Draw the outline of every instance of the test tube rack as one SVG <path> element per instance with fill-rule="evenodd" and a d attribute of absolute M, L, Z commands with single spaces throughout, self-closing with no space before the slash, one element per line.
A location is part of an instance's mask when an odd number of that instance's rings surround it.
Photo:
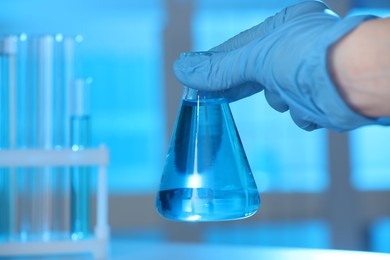
<path fill-rule="evenodd" d="M 78 240 L 62 240 L 25 242 L 13 241 L 2 243 L 0 241 L 0 257 L 40 256 L 57 255 L 92 254 L 95 259 L 107 259 L 109 238 L 107 191 L 106 170 L 109 160 L 109 153 L 106 147 L 103 145 L 96 149 L 85 149 L 75 151 L 71 149 L 60 149 L 56 150 L 42 149 L 36 149 L 0 150 L 0 167 L 7 167 L 11 168 L 22 167 L 49 167 L 84 166 L 93 166 L 98 167 L 96 209 L 96 223 L 93 236 L 91 238 Z"/>

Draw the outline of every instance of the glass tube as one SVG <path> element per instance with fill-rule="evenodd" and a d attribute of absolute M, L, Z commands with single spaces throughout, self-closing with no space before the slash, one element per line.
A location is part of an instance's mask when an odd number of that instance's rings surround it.
<path fill-rule="evenodd" d="M 16 40 L 14 36 L 8 36 L 1 40 L 1 59 L 0 104 L 0 149 L 14 149 L 16 145 L 16 120 L 15 122 L 16 107 Z M 15 168 L 0 168 L 0 205 L 4 205 L 0 216 L 0 240 L 9 240 L 12 235 L 15 231 L 15 205 Z"/>
<path fill-rule="evenodd" d="M 34 89 L 32 84 L 29 84 L 30 77 L 29 71 L 31 59 L 29 55 L 30 46 L 26 34 L 22 34 L 18 36 L 17 49 L 17 116 L 17 149 L 24 149 L 33 148 L 32 140 L 32 136 L 35 136 L 36 130 L 33 126 L 35 112 L 36 110 L 31 102 L 35 99 Z M 31 237 L 33 225 L 32 220 L 33 205 L 32 204 L 33 198 L 34 169 L 30 168 L 17 168 L 17 191 L 16 202 L 18 219 L 14 239 L 18 239 L 25 241 Z"/>
<path fill-rule="evenodd" d="M 53 143 L 54 149 L 58 149 L 69 148 L 70 130 L 70 94 L 71 82 L 74 76 L 73 66 L 75 41 L 73 37 L 66 37 L 61 34 L 57 34 L 54 38 L 54 56 L 53 73 L 54 77 L 53 88 L 53 139 Z M 70 230 L 70 213 L 70 167 L 57 167 L 53 169 L 52 176 L 53 196 L 56 202 L 53 206 L 53 233 L 55 233 L 57 238 L 69 238 Z"/>
<path fill-rule="evenodd" d="M 17 58 L 18 66 L 17 76 L 18 88 L 18 112 L 17 116 L 18 128 L 18 149 L 50 149 L 51 132 L 51 120 L 45 120 L 50 117 L 51 112 L 46 110 L 52 110 L 50 99 L 52 84 L 52 37 L 48 36 L 28 36 L 22 33 L 18 38 Z M 51 231 L 52 222 L 51 207 L 52 203 L 50 182 L 51 174 L 51 168 L 47 167 L 23 167 L 17 169 L 17 181 L 18 185 L 17 200 L 17 213 L 18 217 L 17 230 L 14 239 L 23 241 L 44 240 L 49 240 L 52 234 Z"/>
<path fill-rule="evenodd" d="M 82 166 L 71 168 L 71 225 L 72 239 L 75 240 L 83 239 L 91 235 L 90 211 L 91 209 L 91 171 L 90 167 Z M 76 79 L 73 85 L 73 101 L 71 119 L 71 144 L 72 150 L 76 151 L 84 149 L 89 147 L 91 142 L 90 129 L 90 109 L 89 111 L 90 83 L 82 79 Z"/>

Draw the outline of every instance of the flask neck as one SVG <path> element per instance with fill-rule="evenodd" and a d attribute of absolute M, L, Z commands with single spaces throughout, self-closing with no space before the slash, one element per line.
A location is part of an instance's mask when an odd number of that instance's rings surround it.
<path fill-rule="evenodd" d="M 225 96 L 225 91 L 203 91 L 191 88 L 191 87 L 184 86 L 183 96 L 182 99 L 186 101 L 192 102 L 209 103 L 209 102 L 228 103 L 228 102 Z M 203 51 L 199 52 L 189 52 L 181 53 L 180 57 L 183 58 L 187 57 L 202 56 L 210 56 L 214 53 L 210 51 Z"/>
<path fill-rule="evenodd" d="M 224 103 L 228 103 L 228 101 L 224 96 L 222 91 L 204 91 L 198 90 L 185 86 L 184 85 L 183 95 L 182 99 L 186 101 L 192 102 L 207 103 L 211 102 Z"/>

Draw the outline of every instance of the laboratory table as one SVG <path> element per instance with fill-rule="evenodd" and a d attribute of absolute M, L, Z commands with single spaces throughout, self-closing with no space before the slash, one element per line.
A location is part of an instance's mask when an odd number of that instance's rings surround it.
<path fill-rule="evenodd" d="M 212 259 L 231 260 L 229 259 L 239 260 L 243 259 L 248 260 L 254 259 L 275 260 L 323 260 L 327 259 L 335 260 L 339 259 L 368 260 L 390 260 L 390 254 L 353 251 L 331 250 L 306 249 L 288 248 L 278 248 L 246 246 L 222 245 L 189 244 L 173 243 L 147 243 L 133 242 L 122 240 L 114 241 L 111 245 L 110 259 L 127 260 L 127 259 L 146 260 L 187 260 Z"/>
<path fill-rule="evenodd" d="M 110 244 L 109 255 L 106 260 L 200 260 L 253 260 L 315 260 L 336 260 L 340 259 L 345 260 L 390 260 L 390 254 L 368 252 L 335 250 L 315 249 L 284 248 L 272 247 L 241 246 L 231 245 L 190 244 L 180 243 L 143 242 L 121 239 L 113 239 Z M 17 257 L 16 260 L 93 260 L 92 255 L 62 255 L 50 257 Z M 7 259 L 16 259 L 14 258 L 0 257 L 0 260 Z"/>

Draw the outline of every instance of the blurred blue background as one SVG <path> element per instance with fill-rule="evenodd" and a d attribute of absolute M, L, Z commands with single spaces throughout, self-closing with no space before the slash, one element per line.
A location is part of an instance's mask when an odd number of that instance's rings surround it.
<path fill-rule="evenodd" d="M 347 182 L 332 175 L 331 154 L 341 153 L 338 148 L 329 144 L 335 137 L 325 130 L 306 132 L 295 126 L 287 113 L 280 114 L 269 107 L 261 93 L 234 103 L 231 107 L 264 203 L 257 219 L 240 222 L 197 226 L 197 235 L 188 234 L 195 229 L 184 224 L 172 224 L 160 219 L 154 211 L 154 194 L 158 186 L 172 127 L 172 120 L 176 115 L 179 99 L 173 101 L 169 98 L 180 96 L 180 85 L 174 81 L 171 69 L 172 61 L 181 51 L 196 50 L 207 50 L 239 32 L 255 25 L 285 6 L 302 1 L 261 1 L 239 0 L 211 1 L 147 0 L 143 1 L 107 0 L 94 1 L 88 0 L 71 1 L 47 0 L 3 0 L 0 10 L 0 31 L 1 35 L 23 33 L 33 34 L 50 33 L 62 33 L 66 35 L 83 35 L 84 41 L 77 46 L 77 72 L 79 76 L 92 78 L 92 130 L 94 147 L 104 142 L 110 150 L 109 182 L 110 200 L 110 224 L 115 234 L 141 240 L 170 240 L 274 246 L 357 249 L 390 252 L 390 222 L 389 205 L 381 194 L 389 199 L 390 181 L 390 147 L 387 143 L 390 138 L 390 130 L 382 127 L 366 127 L 341 136 L 346 153 L 342 154 L 340 169 L 347 169 Z M 336 241 L 333 221 L 343 223 L 332 217 L 332 211 L 343 211 L 330 205 L 329 198 L 338 198 L 353 196 L 358 212 L 347 212 L 357 225 L 351 236 L 360 236 L 355 245 Z M 351 0 L 347 1 L 325 1 L 342 15 L 368 13 L 386 17 L 390 16 L 390 1 Z M 365 205 L 372 201 L 372 214 L 367 217 Z M 334 190 L 332 185 L 341 185 L 340 189 Z M 305 198 L 301 202 L 294 198 Z M 330 196 L 328 191 L 337 192 Z"/>

